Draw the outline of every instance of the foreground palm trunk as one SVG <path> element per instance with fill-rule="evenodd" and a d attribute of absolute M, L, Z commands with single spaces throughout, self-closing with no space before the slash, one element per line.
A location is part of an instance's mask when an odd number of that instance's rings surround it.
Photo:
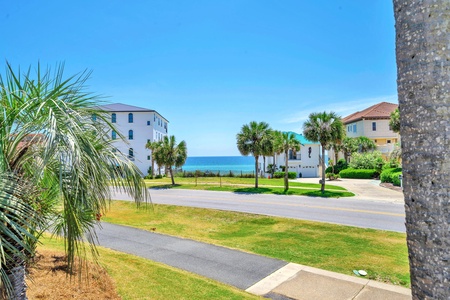
<path fill-rule="evenodd" d="M 450 299 L 450 221 L 449 217 L 450 205 L 450 141 L 449 137 L 450 101 L 450 50 L 450 4 L 449 0 L 421 1 L 394 0 L 394 7 L 396 23 L 396 47 L 398 78 L 398 92 L 401 118 L 402 156 L 403 164 L 407 238 L 410 263 L 412 295 L 414 299 Z"/>

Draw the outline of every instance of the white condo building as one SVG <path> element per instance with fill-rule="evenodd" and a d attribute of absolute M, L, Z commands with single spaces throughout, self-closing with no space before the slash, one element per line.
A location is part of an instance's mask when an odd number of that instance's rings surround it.
<path fill-rule="evenodd" d="M 117 150 L 127 155 L 137 166 L 144 176 L 148 174 L 149 167 L 151 167 L 151 151 L 145 147 L 147 142 L 162 140 L 164 136 L 168 135 L 168 120 L 166 119 L 155 110 L 128 105 L 120 103 L 99 106 L 100 109 L 110 113 L 111 121 L 125 138 L 125 141 L 119 140 L 117 132 L 109 132 L 111 139 L 116 140 L 115 145 Z M 158 167 L 155 163 L 155 174 L 157 174 Z"/>

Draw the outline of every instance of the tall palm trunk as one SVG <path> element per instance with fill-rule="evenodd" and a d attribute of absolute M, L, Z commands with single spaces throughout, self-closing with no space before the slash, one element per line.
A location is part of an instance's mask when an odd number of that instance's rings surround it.
<path fill-rule="evenodd" d="M 284 182 L 285 190 L 286 192 L 289 188 L 288 177 L 288 154 L 289 150 L 285 150 L 285 171 Z"/>
<path fill-rule="evenodd" d="M 320 158 L 322 168 L 321 173 L 322 173 L 321 188 L 321 193 L 324 193 L 325 185 L 325 159 L 324 161 L 325 155 L 325 149 L 324 145 L 321 145 L 321 160 Z"/>
<path fill-rule="evenodd" d="M 450 221 L 449 217 L 450 205 L 449 185 L 450 179 L 450 141 L 449 136 L 450 104 L 450 48 L 450 2 L 446 0 L 425 1 L 401 0 L 394 0 L 394 8 L 396 23 L 396 49 L 398 94 L 401 119 L 400 131 L 402 139 L 402 152 L 407 239 L 410 264 L 411 284 L 413 299 L 450 299 L 449 283 L 450 279 Z"/>
<path fill-rule="evenodd" d="M 172 166 L 168 166 L 166 169 L 168 168 L 170 173 L 172 184 L 172 185 L 176 185 L 175 184 L 173 173 Z"/>
<path fill-rule="evenodd" d="M 254 156 L 255 158 L 255 188 L 258 188 L 258 162 L 259 158 L 258 156 Z"/>

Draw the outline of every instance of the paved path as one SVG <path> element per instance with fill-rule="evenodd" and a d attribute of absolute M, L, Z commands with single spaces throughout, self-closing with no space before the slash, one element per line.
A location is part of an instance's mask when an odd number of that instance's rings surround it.
<path fill-rule="evenodd" d="M 220 281 L 244 290 L 248 288 L 269 275 L 287 264 L 287 262 L 234 250 L 209 244 L 199 242 L 145 231 L 133 228 L 106 223 L 102 223 L 103 230 L 98 231 L 99 245 L 119 251 L 140 256 L 149 259 Z"/>
<path fill-rule="evenodd" d="M 331 272 L 252 254 L 200 242 L 158 234 L 128 227 L 110 224 L 102 223 L 103 229 L 98 231 L 99 245 L 112 249 L 139 256 L 156 261 L 213 279 L 247 291 L 254 294 L 280 300 L 293 299 L 305 300 L 310 299 L 334 300 L 355 299 L 361 300 L 376 299 L 411 300 L 410 290 L 365 279 Z"/>

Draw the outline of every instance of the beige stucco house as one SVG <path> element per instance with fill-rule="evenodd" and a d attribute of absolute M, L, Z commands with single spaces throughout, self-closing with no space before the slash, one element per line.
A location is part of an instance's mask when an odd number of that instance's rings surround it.
<path fill-rule="evenodd" d="M 392 131 L 389 126 L 390 116 L 393 111 L 398 108 L 397 104 L 385 102 L 381 102 L 361 111 L 356 112 L 342 119 L 348 137 L 356 137 L 365 136 L 375 142 L 379 151 L 386 157 L 393 151 L 395 144 L 399 142 L 400 138 L 399 134 Z"/>

